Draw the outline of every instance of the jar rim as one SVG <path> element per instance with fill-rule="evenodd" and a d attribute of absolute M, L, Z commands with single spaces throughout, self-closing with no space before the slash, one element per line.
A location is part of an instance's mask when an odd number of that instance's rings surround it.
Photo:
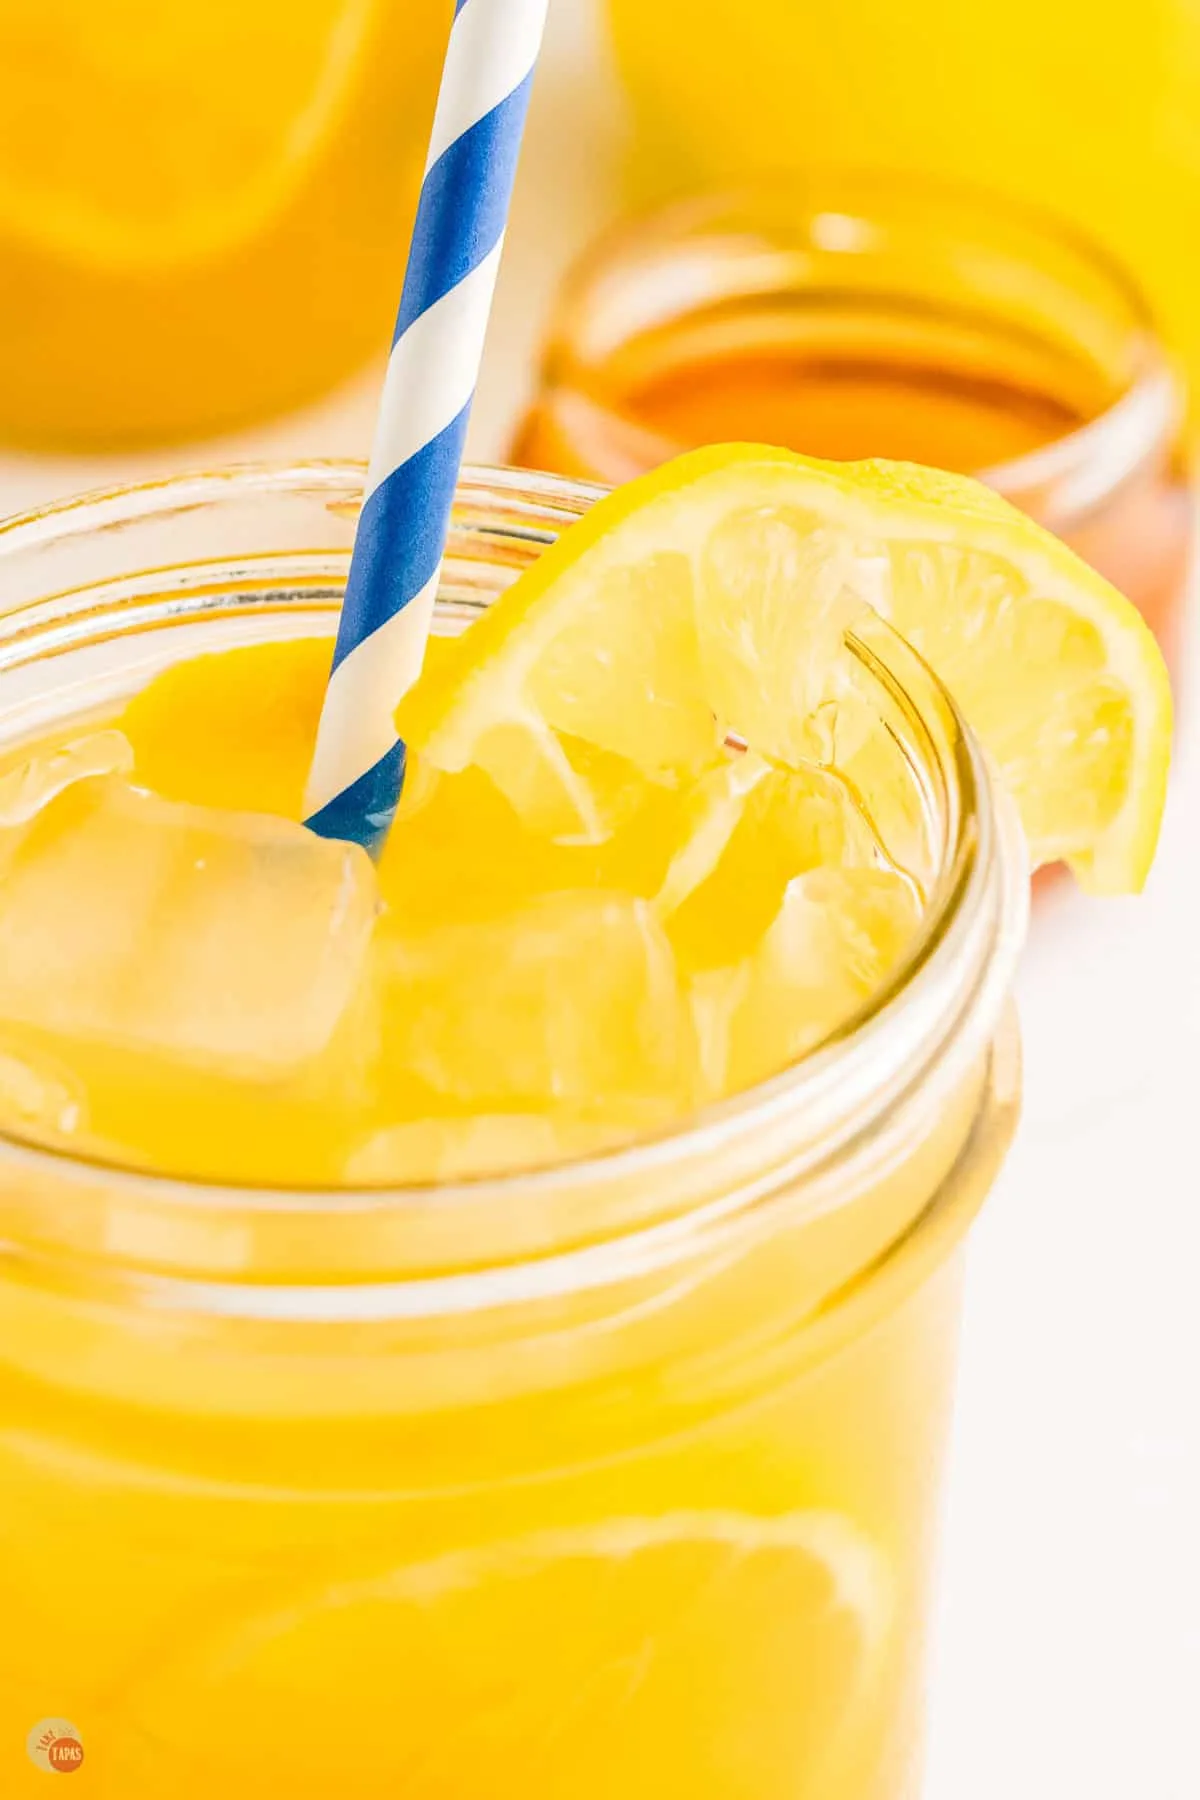
<path fill-rule="evenodd" d="M 769 1186 L 811 1175 L 854 1146 L 887 1105 L 898 1105 L 951 1045 L 966 1036 L 982 1055 L 1007 996 L 1025 923 L 1027 884 L 1020 828 L 952 700 L 921 659 L 881 623 L 880 638 L 865 647 L 906 698 L 892 658 L 938 711 L 963 803 L 917 940 L 889 980 L 827 1042 L 769 1078 L 687 1116 L 666 1130 L 587 1157 L 523 1171 L 407 1186 L 307 1187 L 214 1181 L 159 1174 L 0 1132 L 0 1163 L 18 1178 L 121 1190 L 173 1211 L 338 1220 L 445 1209 L 533 1207 L 553 1196 L 649 1185 L 666 1170 L 696 1165 L 696 1177 L 728 1147 L 775 1132 L 791 1142 L 785 1176 L 772 1167 Z M 292 464 L 248 464 L 79 496 L 0 522 L 0 584 L 8 557 L 54 544 L 61 536 L 120 530 L 144 517 L 193 513 L 209 504 L 311 489 L 338 507 L 362 490 L 364 463 L 323 460 Z M 455 529 L 473 531 L 491 518 L 507 544 L 514 534 L 541 546 L 604 491 L 592 485 L 518 470 L 466 466 L 459 484 Z M 527 1298 L 532 1264 L 579 1289 L 581 1261 L 626 1241 L 637 1266 L 672 1247 L 697 1218 L 725 1217 L 766 1192 L 762 1179 L 635 1221 L 628 1233 L 546 1249 L 537 1257 L 484 1270 L 517 1277 L 521 1298 Z M 28 647 L 39 631 L 61 627 L 64 612 L 29 601 L 0 613 L 0 652 L 8 636 Z M 794 1126 L 823 1114 L 838 1124 L 796 1144 Z M 449 1276 L 427 1270 L 403 1277 L 443 1296 Z M 235 1289 L 215 1305 L 213 1283 L 203 1282 L 206 1308 L 239 1312 Z M 87 583 L 64 591 L 68 602 L 97 590 Z M 872 1076 L 872 1062 L 888 1071 L 889 1092 Z M 193 1285 L 171 1277 L 179 1297 Z M 108 614 L 91 610 L 101 629 Z M 362 1316 L 362 1287 L 353 1314 Z"/>
<path fill-rule="evenodd" d="M 1016 230 L 1028 241 L 1031 268 L 1035 246 L 1067 254 L 1082 275 L 1098 285 L 1122 318 L 1130 369 L 1106 405 L 1079 424 L 1039 446 L 971 473 L 1020 505 L 1022 496 L 1061 482 L 1067 490 L 1057 510 L 1072 517 L 1102 501 L 1179 425 L 1183 398 L 1150 299 L 1132 271 L 1101 242 L 1076 223 L 1035 202 L 952 177 L 859 166 L 813 163 L 804 171 L 785 174 L 768 171 L 727 184 L 693 189 L 643 206 L 599 234 L 566 271 L 553 309 L 544 368 L 555 386 L 554 369 L 562 354 L 562 323 L 575 312 L 586 313 L 606 279 L 648 246 L 682 242 L 687 232 L 724 216 L 752 216 L 756 207 L 779 206 L 795 223 L 850 222 L 849 213 L 909 203 L 941 212 L 948 231 L 954 218 L 982 229 Z M 664 457 L 686 448 L 620 414 L 621 421 L 657 443 Z M 588 391 L 586 405 L 598 415 L 608 415 L 604 402 Z M 851 248 L 827 242 L 822 249 Z"/>

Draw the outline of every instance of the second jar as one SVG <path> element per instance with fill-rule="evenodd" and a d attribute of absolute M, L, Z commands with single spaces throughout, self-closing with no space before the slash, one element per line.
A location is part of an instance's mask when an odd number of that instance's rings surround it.
<path fill-rule="evenodd" d="M 609 234 L 569 275 L 560 293 L 541 363 L 539 393 L 513 444 L 515 461 L 616 484 L 704 442 L 762 440 L 837 460 L 883 455 L 976 474 L 1062 537 L 1138 605 L 1169 653 L 1174 651 L 1190 561 L 1193 508 L 1178 432 L 1182 396 L 1137 285 L 1098 251 L 1055 222 L 970 191 L 886 177 L 828 175 L 683 200 Z"/>

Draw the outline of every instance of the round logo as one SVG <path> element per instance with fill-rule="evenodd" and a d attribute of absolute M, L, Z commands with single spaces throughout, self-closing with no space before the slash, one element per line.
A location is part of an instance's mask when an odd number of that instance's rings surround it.
<path fill-rule="evenodd" d="M 42 1720 L 32 1728 L 27 1737 L 27 1752 L 34 1765 L 47 1772 L 59 1774 L 68 1774 L 76 1771 L 83 1763 L 84 1753 L 80 1735 L 75 1726 L 65 1719 L 52 1718 Z"/>

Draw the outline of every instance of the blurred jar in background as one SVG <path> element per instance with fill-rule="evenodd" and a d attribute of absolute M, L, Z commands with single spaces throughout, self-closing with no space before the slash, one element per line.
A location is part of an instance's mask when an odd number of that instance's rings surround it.
<path fill-rule="evenodd" d="M 388 342 L 454 0 L 35 0 L 0 0 L 0 435 L 41 443 L 103 445 L 192 434 L 256 418 L 317 393 Z"/>
<path fill-rule="evenodd" d="M 514 457 L 527 465 L 616 484 L 700 443 L 730 440 L 766 441 L 838 460 L 880 455 L 976 474 L 1058 533 L 1136 602 L 1171 652 L 1190 563 L 1193 505 L 1177 434 L 1182 397 L 1138 290 L 1098 252 L 1046 219 L 967 190 L 904 180 L 825 174 L 678 202 L 604 238 L 565 280 L 542 359 L 540 391 L 514 445 Z"/>
<path fill-rule="evenodd" d="M 977 181 L 1009 196 L 1052 207 L 1109 246 L 1134 270 L 1162 316 L 1172 344 L 1186 353 L 1193 384 L 1200 380 L 1200 6 L 1197 0 L 865 0 L 626 0 L 608 0 L 617 55 L 633 98 L 638 126 L 638 176 L 644 190 L 658 192 L 761 173 L 801 170 L 815 161 Z"/>

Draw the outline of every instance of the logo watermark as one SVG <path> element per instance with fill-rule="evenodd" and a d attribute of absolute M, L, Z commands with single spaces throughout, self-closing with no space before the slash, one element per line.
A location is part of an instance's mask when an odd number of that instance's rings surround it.
<path fill-rule="evenodd" d="M 75 1772 L 83 1763 L 84 1752 L 80 1734 L 74 1725 L 62 1718 L 48 1718 L 38 1722 L 29 1733 L 27 1739 L 27 1753 L 35 1766 L 49 1773 L 66 1774 Z"/>

